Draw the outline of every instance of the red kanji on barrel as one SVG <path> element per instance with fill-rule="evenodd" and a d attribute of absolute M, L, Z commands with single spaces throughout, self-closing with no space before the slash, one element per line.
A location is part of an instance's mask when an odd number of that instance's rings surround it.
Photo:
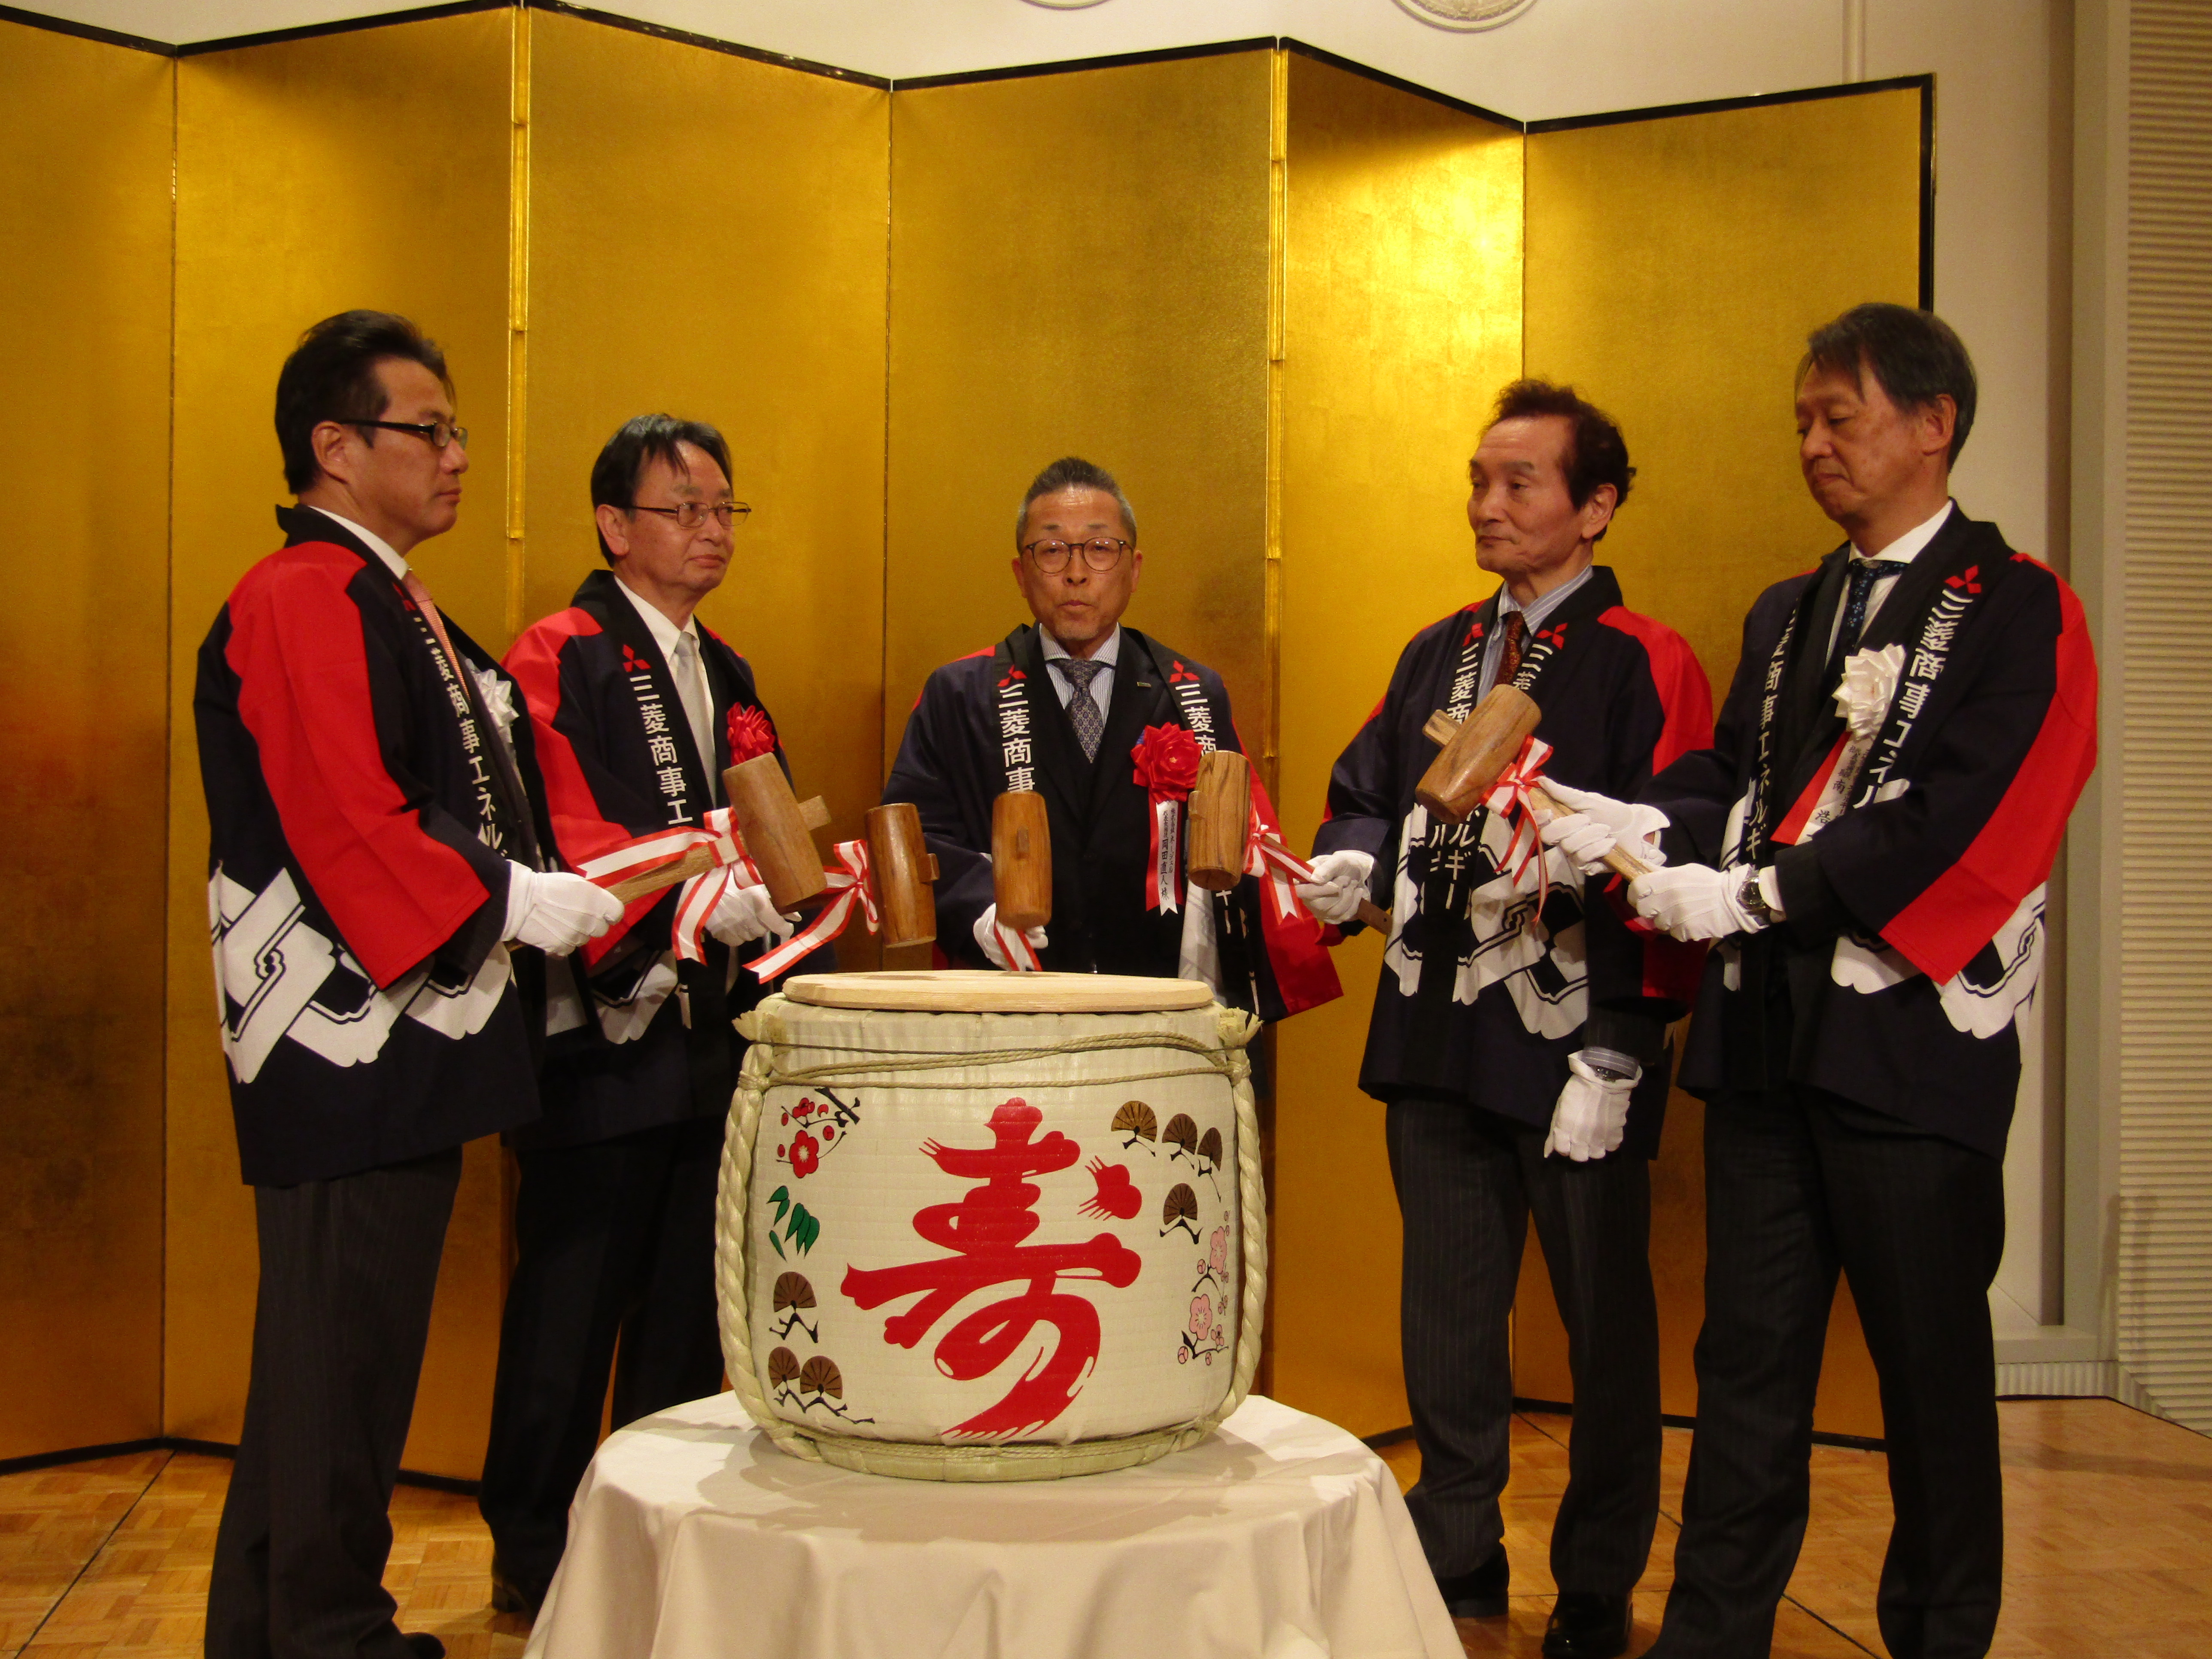
<path fill-rule="evenodd" d="M 958 1382 L 982 1378 L 1002 1365 L 1040 1324 L 1054 1327 L 1057 1340 L 1043 1359 L 1024 1374 L 998 1402 L 954 1426 L 952 1435 L 1000 1438 L 1036 1432 L 1066 1412 L 1099 1357 L 1101 1331 L 1097 1311 L 1087 1297 L 1059 1290 L 1063 1275 L 1127 1288 L 1138 1277 L 1142 1260 L 1109 1232 L 1079 1243 L 1029 1245 L 1024 1243 L 1040 1224 L 1034 1208 L 1041 1190 L 1026 1177 L 1070 1168 L 1081 1156 L 1079 1146 L 1057 1130 L 1036 1138 L 1042 1114 L 1018 1097 L 998 1106 L 989 1121 L 995 1143 L 989 1148 L 947 1147 L 933 1139 L 921 1149 L 948 1175 L 980 1183 L 958 1202 L 925 1206 L 913 1218 L 917 1234 L 954 1255 L 878 1270 L 848 1267 L 842 1289 L 861 1309 L 873 1309 L 908 1295 L 921 1297 L 910 1310 L 885 1320 L 885 1341 L 912 1349 L 966 1297 L 1001 1283 L 1024 1288 L 961 1319 L 939 1340 L 934 1357 L 940 1372 Z"/>

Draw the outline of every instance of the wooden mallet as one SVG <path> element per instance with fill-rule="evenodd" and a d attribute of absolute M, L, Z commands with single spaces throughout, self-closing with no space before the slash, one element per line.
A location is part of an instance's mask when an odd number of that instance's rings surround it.
<path fill-rule="evenodd" d="M 776 909 L 785 911 L 819 896 L 826 889 L 824 873 L 810 832 L 830 823 L 829 811 L 820 796 L 798 801 L 774 754 L 766 754 L 730 768 L 723 775 L 724 790 L 748 855 L 761 872 Z M 617 883 L 606 890 L 625 904 L 719 867 L 712 847 L 704 844 L 692 848 L 679 860 Z"/>
<path fill-rule="evenodd" d="M 1008 791 L 999 795 L 994 804 L 992 837 L 994 898 L 999 925 L 1019 933 L 1049 922 L 1053 885 L 1049 823 L 1044 798 L 1036 791 Z"/>
<path fill-rule="evenodd" d="M 1249 762 L 1243 754 L 1217 750 L 1204 756 L 1190 798 L 1186 874 L 1194 884 L 1213 891 L 1228 891 L 1243 876 L 1246 840 L 1251 812 Z M 1363 894 L 1359 899 L 1358 921 L 1387 934 L 1391 917 Z M 1265 836 L 1264 843 L 1287 854 L 1288 849 L 1273 836 Z"/>
<path fill-rule="evenodd" d="M 1416 787 L 1416 799 L 1433 814 L 1452 823 L 1464 822 L 1484 801 L 1540 721 L 1540 709 L 1532 698 L 1510 684 L 1498 684 L 1464 721 L 1456 721 L 1442 709 L 1431 715 L 1423 733 L 1443 747 Z M 1609 869 L 1631 880 L 1650 872 L 1650 867 L 1616 846 L 1601 860 Z M 1532 803 L 1549 812 L 1565 816 L 1569 810 L 1537 784 L 1530 784 L 1526 791 Z"/>
<path fill-rule="evenodd" d="M 938 860 L 927 849 L 917 806 L 909 802 L 887 804 L 868 810 L 865 825 L 870 854 L 870 870 L 881 905 L 884 945 L 887 948 L 925 945 L 936 938 L 933 884 L 939 875 Z"/>

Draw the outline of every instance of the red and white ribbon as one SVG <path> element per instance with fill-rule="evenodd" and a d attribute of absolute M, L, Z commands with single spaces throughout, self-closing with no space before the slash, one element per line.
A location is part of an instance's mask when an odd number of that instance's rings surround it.
<path fill-rule="evenodd" d="M 1041 962 L 1035 949 L 1022 933 L 998 923 L 994 920 L 992 930 L 1006 959 L 1007 970 L 1014 972 L 1042 972 Z"/>
<path fill-rule="evenodd" d="M 1310 914 L 1295 896 L 1292 883 L 1312 883 L 1316 880 L 1311 866 L 1269 836 L 1255 806 L 1251 812 L 1248 826 L 1244 873 L 1261 878 L 1273 917 L 1283 921 L 1299 913 Z"/>
<path fill-rule="evenodd" d="M 1485 799 L 1485 805 L 1507 824 L 1510 835 L 1498 864 L 1517 884 L 1532 860 L 1538 870 L 1540 908 L 1548 896 L 1548 864 L 1528 790 L 1542 781 L 1542 768 L 1553 749 L 1531 734 Z"/>
<path fill-rule="evenodd" d="M 857 910 L 863 915 L 869 933 L 879 931 L 879 912 L 872 878 L 868 848 L 865 839 L 836 842 L 832 854 L 843 868 L 825 871 L 827 890 L 834 896 L 813 921 L 781 945 L 747 966 L 763 982 L 778 976 L 817 948 L 842 935 Z"/>
<path fill-rule="evenodd" d="M 701 934 L 725 890 L 761 883 L 762 878 L 746 854 L 731 809 L 724 806 L 706 812 L 700 827 L 670 828 L 624 843 L 579 866 L 580 873 L 599 886 L 610 889 L 631 878 L 654 871 L 682 859 L 702 845 L 712 849 L 717 869 L 689 883 L 680 901 L 673 930 L 675 951 L 682 960 L 704 960 Z"/>

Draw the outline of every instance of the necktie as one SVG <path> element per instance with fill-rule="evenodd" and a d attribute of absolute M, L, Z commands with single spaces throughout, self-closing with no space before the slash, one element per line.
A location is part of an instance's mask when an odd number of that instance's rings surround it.
<path fill-rule="evenodd" d="M 441 616 L 417 574 L 411 568 L 407 570 L 403 581 L 404 590 L 423 615 L 456 674 L 461 673 L 463 665 L 461 659 L 453 649 L 443 624 Z"/>
<path fill-rule="evenodd" d="M 1498 667 L 1492 684 L 1510 683 L 1522 660 L 1526 620 L 1523 612 L 1516 610 L 1508 613 L 1503 629 Z"/>
<path fill-rule="evenodd" d="M 1850 562 L 1849 586 L 1844 604 L 1841 620 L 1829 663 L 1827 678 L 1832 684 L 1839 681 L 1843 663 L 1857 650 L 1863 632 L 1874 583 L 1881 577 L 1890 573 L 1880 562 L 1853 556 Z"/>
<path fill-rule="evenodd" d="M 719 799 L 719 782 L 715 765 L 716 753 L 712 720 L 712 705 L 696 640 L 691 633 L 681 634 L 677 643 L 673 675 L 707 780 L 707 794 L 710 803 Z"/>
<path fill-rule="evenodd" d="M 1070 658 L 1054 659 L 1060 669 L 1065 672 L 1073 690 L 1066 708 L 1087 760 L 1094 761 L 1103 736 L 1103 719 L 1091 690 L 1093 680 L 1107 665 L 1093 659 Z"/>

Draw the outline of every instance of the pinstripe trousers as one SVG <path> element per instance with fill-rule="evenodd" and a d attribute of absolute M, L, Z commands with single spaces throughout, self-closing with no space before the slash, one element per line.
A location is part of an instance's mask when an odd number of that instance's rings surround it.
<path fill-rule="evenodd" d="M 1894 1520 L 1877 1595 L 1878 1626 L 1894 1659 L 1979 1659 L 1993 1639 L 2002 1584 L 2002 1510 L 1992 1336 L 1986 1294 L 2002 1258 L 2004 1228 L 2002 1164 L 1994 1158 L 1907 1127 L 1820 1090 L 1799 1087 L 1772 1097 L 1728 1095 L 1708 1103 L 1705 1130 L 1708 1250 L 1705 1322 L 1694 1351 L 1700 1393 L 1672 1588 L 1655 1655 L 1668 1659 L 1762 1659 L 1807 1527 L 1814 1405 L 1838 1270 L 1848 1276 L 1880 1385 Z"/>
<path fill-rule="evenodd" d="M 245 1424 L 217 1536 L 209 1592 L 205 1653 L 215 1659 L 405 1659 L 412 1653 L 392 1620 L 397 1605 L 380 1583 L 392 1536 L 387 1513 L 416 1395 L 444 1237 L 459 1180 L 462 1153 L 458 1149 L 333 1180 L 255 1188 L 260 1271 Z"/>
<path fill-rule="evenodd" d="M 1387 1105 L 1386 1139 L 1404 1227 L 1401 1341 L 1422 1475 L 1407 1498 L 1432 1571 L 1440 1580 L 1476 1570 L 1503 1540 L 1499 1498 L 1508 1476 L 1513 1388 L 1510 1321 L 1528 1224 L 1533 1218 L 1567 1334 L 1576 1395 L 1566 1488 L 1554 1522 L 1549 1561 L 1560 1591 L 1626 1595 L 1643 1573 L 1656 1522 L 1661 1442 L 1656 1312 L 1648 1259 L 1650 1194 L 1648 1160 L 1627 1153 L 1584 1164 L 1543 1156 L 1544 1131 L 1456 1103 L 1404 1097 Z"/>

